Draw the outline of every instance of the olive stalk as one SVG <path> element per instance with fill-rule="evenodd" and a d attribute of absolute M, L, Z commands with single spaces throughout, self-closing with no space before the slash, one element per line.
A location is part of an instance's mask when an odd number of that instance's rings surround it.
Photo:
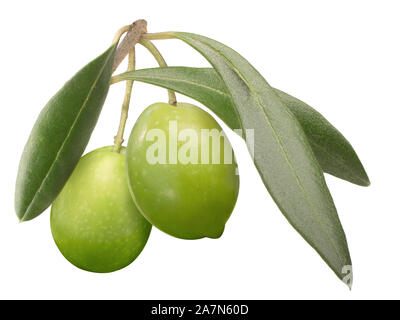
<path fill-rule="evenodd" d="M 142 35 L 147 32 L 147 22 L 142 19 L 136 21 L 130 25 L 121 28 L 116 34 L 114 38 L 113 44 L 118 44 L 118 48 L 117 48 L 114 60 L 113 71 L 114 72 L 129 53 L 134 46 L 138 43 Z M 121 36 L 126 33 L 126 35 L 120 43 Z"/>
<path fill-rule="evenodd" d="M 159 40 L 174 39 L 174 37 L 172 34 L 172 32 L 161 32 L 157 33 L 146 33 L 142 35 L 141 39 L 142 41 Z"/>
<path fill-rule="evenodd" d="M 123 35 L 127 32 L 132 29 L 132 27 L 131 25 L 128 25 L 121 27 L 116 33 L 112 42 L 112 44 L 118 44 L 122 36 Z"/>
<path fill-rule="evenodd" d="M 161 68 L 162 67 L 167 67 L 167 64 L 160 52 L 152 42 L 148 40 L 143 40 L 143 36 L 146 34 L 143 34 L 141 39 L 139 43 L 145 47 L 153 56 Z M 176 96 L 174 91 L 168 89 L 169 103 L 170 104 L 174 106 L 178 105 L 177 104 Z"/>
<path fill-rule="evenodd" d="M 122 144 L 124 140 L 123 136 L 128 115 L 129 108 L 132 91 L 133 84 L 133 80 L 126 81 L 126 86 L 124 100 L 122 105 L 120 121 L 118 130 L 117 134 L 114 138 L 114 147 L 113 152 L 119 152 Z M 133 47 L 129 53 L 128 62 L 128 66 L 127 71 L 135 71 L 135 47 Z"/>

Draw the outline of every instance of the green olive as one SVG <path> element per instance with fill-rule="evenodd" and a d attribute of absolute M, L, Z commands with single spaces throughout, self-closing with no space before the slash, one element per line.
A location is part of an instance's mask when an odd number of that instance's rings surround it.
<path fill-rule="evenodd" d="M 129 192 L 126 174 L 126 150 L 124 149 L 119 153 L 113 151 L 113 147 L 105 147 L 93 151 L 81 158 L 62 191 L 58 196 L 52 206 L 51 213 L 51 228 L 54 239 L 59 249 L 66 259 L 79 268 L 89 271 L 102 273 L 115 271 L 128 265 L 135 260 L 145 246 L 151 231 L 151 225 L 143 217 L 135 205 Z"/>
<path fill-rule="evenodd" d="M 191 104 L 180 103 L 176 106 L 163 103 L 157 103 L 148 107 L 140 116 L 135 124 L 130 136 L 127 149 L 127 164 L 130 190 L 136 204 L 143 214 L 154 226 L 171 235 L 182 239 L 216 238 L 220 237 L 224 231 L 225 225 L 233 210 L 237 199 L 239 187 L 239 177 L 237 173 L 237 166 L 231 146 L 218 123 L 205 111 Z"/>

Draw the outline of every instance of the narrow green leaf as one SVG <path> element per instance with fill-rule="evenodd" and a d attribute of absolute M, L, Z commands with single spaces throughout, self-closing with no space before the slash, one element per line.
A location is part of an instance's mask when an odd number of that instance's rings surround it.
<path fill-rule="evenodd" d="M 316 110 L 298 99 L 278 89 L 274 89 L 282 101 L 296 117 L 303 129 L 318 161 L 324 172 L 331 174 L 337 177 L 362 186 L 369 186 L 369 180 L 364 168 L 352 146 L 338 130 Z M 119 75 L 119 79 L 141 81 L 170 89 L 190 97 L 200 102 L 209 108 L 227 124 L 231 129 L 240 129 L 240 122 L 236 115 L 230 96 L 222 80 L 216 71 L 211 68 L 168 67 L 166 68 L 155 68 L 138 70 Z"/>
<path fill-rule="evenodd" d="M 246 135 L 246 130 L 254 130 L 254 162 L 265 185 L 278 206 L 290 223 L 320 255 L 340 279 L 344 279 L 351 262 L 345 235 L 338 217 L 334 203 L 326 184 L 322 171 L 307 140 L 306 136 L 298 121 L 265 80 L 245 59 L 232 49 L 214 40 L 199 35 L 175 32 L 169 34 L 187 43 L 202 54 L 211 64 L 222 78 L 232 99 L 239 119 Z"/>
<path fill-rule="evenodd" d="M 40 214 L 51 204 L 63 187 L 85 149 L 98 118 L 108 92 L 116 45 L 113 45 L 101 55 L 88 64 L 66 83 L 47 104 L 41 112 L 32 130 L 21 157 L 17 178 L 15 196 L 15 207 L 17 215 L 21 221 L 31 220 Z"/>
<path fill-rule="evenodd" d="M 116 77 L 122 80 L 132 80 L 139 81 L 167 88 L 190 97 L 200 102 L 204 105 L 209 108 L 219 117 L 232 129 L 241 129 L 241 125 L 236 113 L 229 94 L 222 80 L 216 71 L 211 68 L 170 67 L 156 68 L 138 70 L 121 74 Z"/>

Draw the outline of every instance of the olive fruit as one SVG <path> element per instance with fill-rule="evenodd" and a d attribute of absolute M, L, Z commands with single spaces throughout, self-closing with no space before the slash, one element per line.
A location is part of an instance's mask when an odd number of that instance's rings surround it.
<path fill-rule="evenodd" d="M 237 199 L 239 187 L 239 177 L 237 173 L 237 167 L 231 146 L 219 125 L 213 117 L 205 111 L 193 105 L 185 103 L 180 103 L 176 106 L 164 103 L 157 103 L 148 107 L 140 116 L 135 124 L 130 136 L 127 149 L 127 162 L 129 186 L 135 202 L 142 213 L 152 224 L 161 230 L 173 236 L 184 239 L 217 238 L 221 236 L 224 230 L 225 224 L 232 212 Z"/>
<path fill-rule="evenodd" d="M 128 188 L 126 169 L 125 148 L 118 153 L 113 151 L 113 147 L 105 147 L 90 152 L 80 159 L 71 176 L 53 204 L 51 211 L 51 228 L 54 239 L 59 249 L 66 259 L 79 268 L 89 271 L 102 273 L 115 271 L 129 265 L 140 253 L 144 247 L 150 234 L 151 226 L 138 210 L 133 201 Z"/>

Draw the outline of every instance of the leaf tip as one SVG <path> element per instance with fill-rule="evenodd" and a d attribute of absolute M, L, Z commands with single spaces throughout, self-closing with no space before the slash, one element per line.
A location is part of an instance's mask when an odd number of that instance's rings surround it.
<path fill-rule="evenodd" d="M 21 215 L 23 216 L 17 214 L 19 224 L 20 223 L 24 222 L 28 220 L 30 220 L 25 218 L 26 214 Z"/>
<path fill-rule="evenodd" d="M 358 185 L 364 187 L 368 187 L 372 184 L 371 183 L 368 176 L 366 174 L 362 176 L 357 179 L 357 182 L 354 182 Z"/>

